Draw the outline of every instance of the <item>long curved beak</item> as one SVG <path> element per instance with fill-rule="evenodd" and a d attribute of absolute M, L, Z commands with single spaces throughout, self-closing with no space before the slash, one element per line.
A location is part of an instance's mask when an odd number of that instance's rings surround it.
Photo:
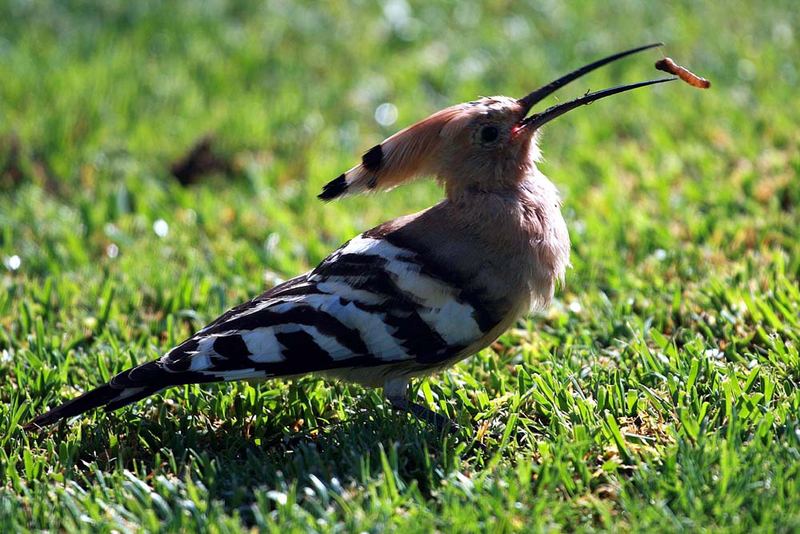
<path fill-rule="evenodd" d="M 534 130 L 563 114 L 575 108 L 615 94 L 650 85 L 672 81 L 677 78 L 667 78 L 650 80 L 631 84 L 618 86 L 586 94 L 573 100 L 553 106 L 539 113 L 535 113 L 521 121 L 520 126 Z M 526 115 L 534 105 L 557 90 L 578 78 L 600 67 L 635 53 L 663 45 L 663 43 L 653 43 L 617 53 L 579 68 L 558 79 L 533 91 L 524 97 L 518 100 Z"/>

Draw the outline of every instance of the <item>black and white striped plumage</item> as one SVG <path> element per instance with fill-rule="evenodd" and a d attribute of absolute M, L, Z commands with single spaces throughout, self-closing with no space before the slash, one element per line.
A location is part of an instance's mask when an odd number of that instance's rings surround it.
<path fill-rule="evenodd" d="M 141 399 L 167 387 L 184 384 L 294 376 L 309 373 L 320 373 L 376 388 L 388 384 L 403 389 L 411 376 L 427 374 L 465 356 L 499 321 L 485 310 L 479 298 L 464 291 L 453 273 L 418 251 L 383 234 L 379 229 L 359 235 L 334 252 L 315 269 L 279 285 L 252 300 L 230 310 L 159 359 L 116 375 L 110 382 L 33 420 L 28 426 L 43 426 L 103 405 L 111 411 Z"/>
<path fill-rule="evenodd" d="M 282 284 L 254 299 L 229 311 L 167 354 L 162 360 L 163 370 L 177 374 L 191 372 L 198 381 L 210 381 L 288 376 L 316 372 L 336 372 L 350 368 L 380 367 L 388 364 L 411 375 L 428 367 L 442 364 L 479 339 L 493 326 L 491 319 L 483 316 L 480 303 L 466 295 L 416 251 L 395 245 L 386 237 L 372 237 L 367 233 L 356 237 L 337 250 L 312 271 Z M 367 386 L 383 386 L 383 380 L 359 380 Z"/>

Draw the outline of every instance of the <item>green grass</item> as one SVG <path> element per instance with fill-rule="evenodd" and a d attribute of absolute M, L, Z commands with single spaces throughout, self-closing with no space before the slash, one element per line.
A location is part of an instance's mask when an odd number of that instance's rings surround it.
<path fill-rule="evenodd" d="M 574 2 L 484 3 L 425 1 L 384 9 L 371 3 L 237 3 L 73 2 L 33 3 L 1 0 L 0 19 L 0 530 L 144 530 L 401 531 L 659 530 L 800 530 L 800 180 L 798 33 L 800 13 L 791 1 L 707 3 Z M 38 435 L 22 433 L 18 423 L 133 364 L 154 358 L 228 307 L 312 266 L 344 240 L 380 221 L 431 205 L 442 193 L 426 181 L 382 195 L 324 205 L 314 198 L 322 185 L 352 165 L 363 151 L 394 131 L 444 106 L 486 94 L 520 95 L 582 63 L 653 39 L 667 41 L 665 52 L 714 81 L 709 92 L 671 84 L 620 96 L 572 113 L 545 128 L 543 170 L 562 190 L 573 243 L 573 266 L 551 309 L 524 319 L 481 354 L 418 386 L 419 400 L 459 421 L 464 429 L 446 437 L 388 408 L 378 392 L 314 379 L 180 388 L 110 415 L 98 411 Z M 234 170 L 185 189 L 170 178 L 168 165 L 208 132 Z M 561 99 L 612 84 L 652 77 L 656 50 L 593 74 L 560 94 Z M 398 122 L 384 129 L 372 117 L 383 101 L 398 106 Z M 161 218 L 168 224 L 168 235 L 159 238 L 152 227 Z"/>

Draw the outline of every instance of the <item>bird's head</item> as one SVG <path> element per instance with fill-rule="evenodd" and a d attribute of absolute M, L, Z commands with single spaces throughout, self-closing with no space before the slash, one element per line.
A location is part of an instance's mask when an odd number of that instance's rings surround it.
<path fill-rule="evenodd" d="M 651 80 L 588 93 L 576 99 L 550 107 L 541 112 L 530 114 L 533 107 L 543 99 L 563 86 L 593 70 L 628 55 L 662 45 L 655 43 L 621 52 L 584 66 L 518 99 L 501 96 L 483 98 L 444 109 L 395 134 L 366 152 L 360 163 L 324 186 L 320 199 L 330 200 L 347 194 L 388 189 L 419 176 L 431 175 L 443 182 L 450 197 L 462 190 L 491 191 L 501 190 L 521 181 L 539 157 L 535 135 L 544 124 L 575 108 L 615 94 L 645 86 L 675 80 L 671 78 Z"/>

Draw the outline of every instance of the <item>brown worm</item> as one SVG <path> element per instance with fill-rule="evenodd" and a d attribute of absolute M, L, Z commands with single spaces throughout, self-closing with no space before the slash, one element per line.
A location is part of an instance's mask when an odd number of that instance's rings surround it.
<path fill-rule="evenodd" d="M 659 60 L 655 63 L 655 68 L 662 71 L 678 76 L 682 80 L 695 87 L 705 89 L 709 88 L 711 84 L 709 80 L 696 75 L 687 69 L 677 64 L 670 58 L 667 57 Z"/>

